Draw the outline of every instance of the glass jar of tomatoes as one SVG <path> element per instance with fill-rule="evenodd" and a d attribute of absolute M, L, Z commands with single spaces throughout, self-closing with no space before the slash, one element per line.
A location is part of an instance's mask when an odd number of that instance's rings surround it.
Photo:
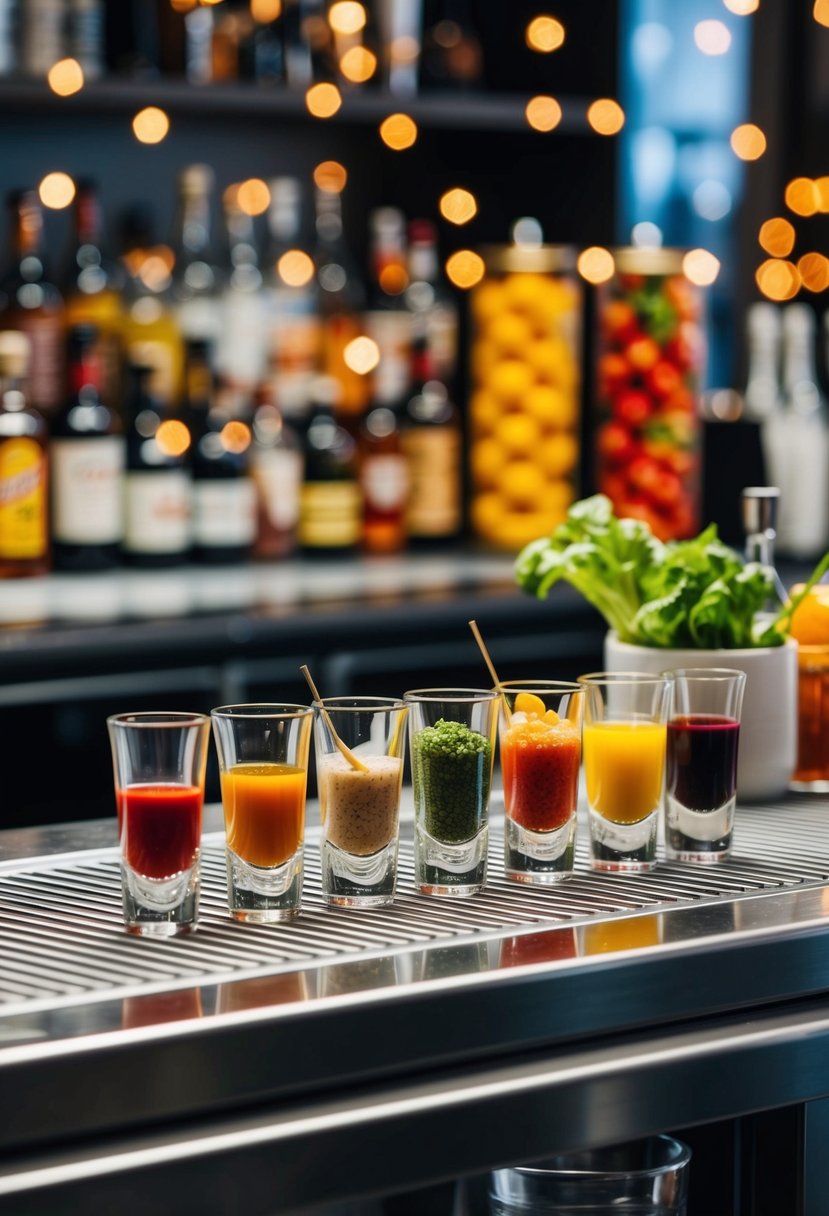
<path fill-rule="evenodd" d="M 705 348 L 701 291 L 682 274 L 682 250 L 631 248 L 614 251 L 615 273 L 598 294 L 597 487 L 610 498 L 618 515 L 645 520 L 660 539 L 680 539 L 696 535 L 700 526 L 701 427 L 698 403 Z"/>
<path fill-rule="evenodd" d="M 582 290 L 575 272 L 577 255 L 571 247 L 515 245 L 484 248 L 486 275 L 471 294 L 471 333 L 470 460 L 471 524 L 478 537 L 497 547 L 515 549 L 558 526 L 577 494 L 580 457 Z"/>

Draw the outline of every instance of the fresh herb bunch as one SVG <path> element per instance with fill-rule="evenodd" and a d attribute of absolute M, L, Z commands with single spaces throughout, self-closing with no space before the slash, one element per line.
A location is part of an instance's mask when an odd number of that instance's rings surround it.
<path fill-rule="evenodd" d="M 770 596 L 774 596 L 773 580 L 765 566 L 745 562 L 719 539 L 715 525 L 711 525 L 693 540 L 663 543 L 654 536 L 646 522 L 615 516 L 609 498 L 598 495 L 574 503 L 565 521 L 549 536 L 529 543 L 515 561 L 517 582 L 525 591 L 543 599 L 560 579 L 570 583 L 598 609 L 622 642 L 662 648 L 747 648 L 782 645 L 787 637 L 791 618 L 798 604 L 829 567 L 829 554 L 825 555 L 800 593 L 773 616 L 760 615 Z"/>
<path fill-rule="evenodd" d="M 440 718 L 433 727 L 426 727 L 415 734 L 412 741 L 412 757 L 417 776 L 415 787 L 422 801 L 426 831 L 437 841 L 455 843 L 470 839 L 475 836 L 483 824 L 488 800 L 492 759 L 492 746 L 490 740 L 461 723 Z"/>

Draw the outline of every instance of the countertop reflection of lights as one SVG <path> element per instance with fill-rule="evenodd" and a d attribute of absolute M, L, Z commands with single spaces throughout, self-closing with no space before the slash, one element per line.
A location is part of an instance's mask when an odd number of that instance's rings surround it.
<path fill-rule="evenodd" d="M 720 268 L 720 261 L 706 249 L 698 248 L 689 251 L 684 255 L 682 265 L 684 275 L 692 283 L 698 286 L 710 286 L 718 276 Z"/>
<path fill-rule="evenodd" d="M 408 149 L 415 143 L 418 135 L 418 128 L 413 119 L 404 113 L 396 113 L 388 116 L 380 125 L 379 130 L 381 138 L 388 148 L 396 151 Z"/>
<path fill-rule="evenodd" d="M 70 205 L 75 196 L 76 190 L 74 181 L 69 175 L 63 172 L 53 172 L 48 174 L 41 180 L 38 190 L 40 200 L 45 207 L 55 210 L 60 210 Z"/>
<path fill-rule="evenodd" d="M 525 108 L 525 115 L 528 123 L 533 129 L 543 132 L 549 132 L 559 125 L 562 115 L 561 106 L 552 96 L 538 95 L 529 100 Z"/>
<path fill-rule="evenodd" d="M 694 40 L 697 47 L 702 53 L 711 56 L 724 55 L 730 49 L 732 38 L 729 29 L 722 21 L 715 19 L 709 19 L 698 22 L 694 28 Z"/>
<path fill-rule="evenodd" d="M 577 262 L 577 268 L 580 275 L 588 282 L 595 284 L 600 284 L 609 280 L 613 276 L 615 269 L 615 263 L 611 252 L 606 248 L 594 246 L 583 250 L 579 255 Z"/>
<path fill-rule="evenodd" d="M 758 239 L 759 243 L 763 250 L 776 258 L 785 258 L 791 253 L 795 242 L 795 230 L 792 224 L 786 219 L 782 217 L 772 217 L 761 224 Z"/>
<path fill-rule="evenodd" d="M 766 136 L 760 127 L 752 123 L 746 123 L 737 126 L 732 132 L 730 138 L 730 145 L 735 154 L 741 159 L 747 161 L 752 161 L 761 157 L 766 150 L 767 144 Z"/>
<path fill-rule="evenodd" d="M 467 290 L 480 282 L 484 275 L 485 266 L 482 258 L 472 250 L 462 249 L 450 255 L 445 264 L 446 275 L 454 285 L 462 289 Z"/>
<path fill-rule="evenodd" d="M 525 33 L 525 40 L 528 47 L 532 50 L 542 53 L 550 53 L 562 46 L 565 40 L 565 29 L 561 22 L 549 15 L 544 14 L 536 17 L 528 23 Z"/>
<path fill-rule="evenodd" d="M 775 258 L 770 258 L 763 262 L 757 269 L 755 273 L 755 280 L 760 291 L 767 298 L 776 302 L 782 302 L 793 298 L 797 295 L 801 284 L 799 272 L 794 264 L 786 260 Z"/>
<path fill-rule="evenodd" d="M 439 207 L 441 214 L 446 221 L 458 225 L 462 225 L 470 221 L 477 214 L 478 206 L 475 196 L 470 192 L 462 188 L 456 187 L 445 192 L 440 198 Z"/>
<path fill-rule="evenodd" d="M 47 75 L 47 82 L 54 93 L 59 96 L 70 96 L 81 90 L 84 84 L 84 75 L 80 64 L 73 58 L 67 58 L 58 61 L 52 65 Z"/>

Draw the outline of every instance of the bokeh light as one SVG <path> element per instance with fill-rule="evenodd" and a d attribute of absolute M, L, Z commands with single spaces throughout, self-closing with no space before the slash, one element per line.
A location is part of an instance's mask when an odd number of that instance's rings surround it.
<path fill-rule="evenodd" d="M 250 216 L 256 216 L 266 212 L 271 200 L 270 191 L 267 185 L 263 180 L 256 178 L 250 178 L 239 184 L 236 190 L 235 200 L 239 208 L 246 214 Z"/>
<path fill-rule="evenodd" d="M 47 74 L 48 85 L 57 96 L 69 96 L 81 90 L 84 84 L 84 75 L 80 64 L 73 58 L 65 58 L 54 63 Z"/>
<path fill-rule="evenodd" d="M 760 291 L 766 298 L 778 302 L 791 299 L 798 294 L 800 286 L 800 275 L 795 265 L 789 261 L 775 258 L 770 258 L 763 262 L 757 269 L 755 273 L 755 280 Z"/>
<path fill-rule="evenodd" d="M 789 182 L 786 187 L 784 195 L 786 206 L 796 214 L 803 216 L 810 216 L 815 214 L 819 209 L 821 198 L 815 183 L 812 179 L 805 177 L 798 177 Z"/>
<path fill-rule="evenodd" d="M 384 292 L 389 295 L 401 295 L 409 285 L 409 276 L 405 265 L 399 262 L 389 262 L 378 271 L 378 282 Z"/>
<path fill-rule="evenodd" d="M 310 114 L 315 117 L 324 119 L 332 117 L 340 108 L 342 104 L 342 98 L 337 86 L 329 82 L 320 82 L 309 87 L 305 95 L 306 106 Z"/>
<path fill-rule="evenodd" d="M 792 224 L 786 219 L 782 217 L 772 217 L 761 225 L 758 238 L 760 244 L 764 251 L 776 258 L 785 258 L 791 253 L 795 242 L 795 230 Z"/>
<path fill-rule="evenodd" d="M 69 175 L 63 172 L 51 172 L 41 180 L 38 190 L 40 200 L 45 207 L 56 210 L 62 209 L 70 205 L 75 196 L 76 190 L 74 181 Z"/>
<path fill-rule="evenodd" d="M 641 221 L 634 225 L 631 231 L 631 240 L 634 245 L 640 247 L 661 247 L 663 243 L 663 233 L 660 227 L 651 221 Z"/>
<path fill-rule="evenodd" d="M 314 273 L 314 263 L 310 256 L 302 250 L 294 249 L 286 251 L 278 260 L 277 269 L 279 276 L 286 285 L 294 287 L 304 286 L 310 281 Z"/>
<path fill-rule="evenodd" d="M 380 125 L 379 132 L 382 140 L 390 149 L 398 151 L 407 149 L 415 143 L 418 135 L 418 128 L 413 119 L 404 113 L 396 113 L 388 116 Z"/>
<path fill-rule="evenodd" d="M 341 163 L 332 160 L 319 163 L 315 168 L 313 174 L 315 185 L 321 190 L 331 193 L 340 193 L 346 187 L 348 175 L 347 171 Z"/>
<path fill-rule="evenodd" d="M 225 450 L 233 454 L 240 454 L 246 451 L 250 445 L 252 437 L 251 431 L 247 424 L 238 420 L 230 420 L 225 424 L 220 433 L 221 442 Z"/>
<path fill-rule="evenodd" d="M 767 144 L 766 136 L 760 127 L 751 123 L 746 123 L 737 126 L 731 133 L 730 142 L 732 150 L 741 160 L 752 161 L 761 157 L 766 150 Z"/>
<path fill-rule="evenodd" d="M 698 286 L 710 286 L 718 276 L 720 268 L 720 261 L 706 249 L 698 248 L 689 251 L 683 256 L 682 267 L 685 277 L 692 283 Z"/>
<path fill-rule="evenodd" d="M 829 176 L 822 176 L 814 180 L 814 186 L 817 192 L 818 198 L 818 208 L 821 213 L 825 213 L 829 212 Z"/>
<path fill-rule="evenodd" d="M 444 219 L 451 223 L 458 225 L 466 224 L 477 214 L 478 206 L 475 196 L 470 192 L 462 188 L 456 187 L 445 192 L 441 197 L 439 203 L 440 212 Z"/>
<path fill-rule="evenodd" d="M 371 79 L 377 68 L 377 58 L 375 54 L 363 46 L 354 46 L 344 53 L 339 62 L 340 71 L 347 80 L 353 83 L 364 83 Z"/>
<path fill-rule="evenodd" d="M 593 102 L 589 107 L 587 113 L 588 124 L 599 134 L 610 136 L 619 132 L 624 125 L 625 115 L 621 106 L 614 99 L 602 98 Z"/>
<path fill-rule="evenodd" d="M 813 16 L 816 22 L 822 25 L 829 27 L 829 0 L 815 0 L 813 8 Z"/>
<path fill-rule="evenodd" d="M 340 34 L 356 34 L 365 27 L 367 18 L 364 6 L 356 0 L 336 0 L 329 10 L 328 17 L 329 24 L 334 31 Z"/>
<path fill-rule="evenodd" d="M 347 367 L 359 375 L 365 375 L 371 372 L 380 364 L 380 349 L 376 342 L 363 334 L 351 340 L 345 347 L 343 351 L 343 358 Z"/>
<path fill-rule="evenodd" d="M 533 129 L 543 132 L 548 132 L 554 129 L 561 122 L 562 112 L 560 104 L 551 96 L 539 95 L 530 99 L 525 108 L 525 115 L 528 123 Z"/>
<path fill-rule="evenodd" d="M 189 429 L 182 421 L 175 419 L 165 419 L 160 424 L 155 433 L 155 440 L 164 455 L 174 457 L 180 456 L 187 451 L 191 443 L 191 437 Z"/>
<path fill-rule="evenodd" d="M 595 246 L 583 250 L 578 257 L 577 266 L 579 274 L 589 283 L 599 284 L 607 281 L 614 275 L 615 265 L 611 252 L 606 248 Z"/>
<path fill-rule="evenodd" d="M 723 0 L 724 5 L 732 14 L 740 16 L 746 16 L 758 11 L 760 0 Z"/>
<path fill-rule="evenodd" d="M 166 112 L 157 107 L 151 106 L 142 109 L 134 117 L 132 121 L 132 128 L 135 136 L 139 141 L 146 144 L 156 144 L 161 142 L 169 132 L 170 122 Z"/>
<path fill-rule="evenodd" d="M 815 293 L 825 291 L 829 285 L 829 258 L 818 252 L 808 252 L 800 257 L 797 263 L 797 270 L 800 275 L 802 284 L 809 291 Z"/>
<path fill-rule="evenodd" d="M 538 16 L 529 22 L 526 28 L 525 35 L 526 45 L 532 50 L 542 53 L 550 53 L 562 46 L 565 40 L 565 29 L 561 22 L 548 14 Z"/>
<path fill-rule="evenodd" d="M 282 12 L 282 0 L 250 0 L 250 9 L 252 18 L 259 23 L 266 24 L 277 20 L 280 16 Z"/>
<path fill-rule="evenodd" d="M 697 47 L 703 54 L 714 56 L 725 54 L 730 48 L 732 39 L 731 34 L 727 27 L 722 21 L 715 19 L 709 19 L 698 22 L 694 28 L 694 40 Z"/>
<path fill-rule="evenodd" d="M 466 290 L 474 286 L 482 280 L 485 272 L 485 266 L 482 258 L 472 250 L 462 249 L 450 255 L 445 264 L 446 275 L 454 285 L 462 289 Z"/>

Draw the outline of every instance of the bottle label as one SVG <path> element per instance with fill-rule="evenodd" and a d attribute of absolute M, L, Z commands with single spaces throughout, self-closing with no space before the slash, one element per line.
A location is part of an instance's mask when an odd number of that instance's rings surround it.
<path fill-rule="evenodd" d="M 348 481 L 335 482 L 307 482 L 301 487 L 299 541 L 304 546 L 312 548 L 327 548 L 348 547 L 358 544 L 361 533 L 361 497 L 358 484 Z"/>
<path fill-rule="evenodd" d="M 414 428 L 404 433 L 402 442 L 408 465 L 411 486 L 407 511 L 407 529 L 412 536 L 437 537 L 451 536 L 461 528 L 461 500 L 459 479 L 461 454 L 459 433 L 452 427 Z"/>
<path fill-rule="evenodd" d="M 253 458 L 253 475 L 258 495 L 268 521 L 277 531 L 295 531 L 299 518 L 299 503 L 302 474 L 302 458 L 299 452 L 286 449 L 257 451 Z"/>
<path fill-rule="evenodd" d="M 196 481 L 193 486 L 193 543 L 202 549 L 232 547 L 248 547 L 254 543 L 256 528 L 256 509 L 254 484 L 247 476 L 236 479 L 218 479 L 214 481 Z"/>
<path fill-rule="evenodd" d="M 53 533 L 55 541 L 69 544 L 90 545 L 119 543 L 123 535 L 122 482 L 125 459 L 125 445 L 122 436 L 102 436 L 98 438 L 74 440 L 54 439 L 51 448 L 53 496 Z"/>
<path fill-rule="evenodd" d="M 0 559 L 38 559 L 46 553 L 48 545 L 46 456 L 39 444 L 32 439 L 18 438 L 8 440 L 0 444 Z"/>
<path fill-rule="evenodd" d="M 48 412 L 53 412 L 59 406 L 63 387 L 63 336 L 59 314 L 35 316 L 24 313 L 19 314 L 16 326 L 27 335 L 30 345 L 30 354 L 27 396 L 31 405 Z"/>
<path fill-rule="evenodd" d="M 380 352 L 380 365 L 383 369 L 384 384 L 387 388 L 390 399 L 403 396 L 410 386 L 411 314 L 405 310 L 376 310 L 367 313 L 365 318 L 366 332 L 376 343 Z"/>
<path fill-rule="evenodd" d="M 406 502 L 408 487 L 408 471 L 406 459 L 402 455 L 386 454 L 369 456 L 363 460 L 361 475 L 361 480 L 367 505 L 377 511 L 389 513 L 402 509 Z"/>
<path fill-rule="evenodd" d="M 125 480 L 125 516 L 124 547 L 127 552 L 143 554 L 174 554 L 186 551 L 190 545 L 191 505 L 191 482 L 184 470 L 172 470 L 127 473 Z"/>

